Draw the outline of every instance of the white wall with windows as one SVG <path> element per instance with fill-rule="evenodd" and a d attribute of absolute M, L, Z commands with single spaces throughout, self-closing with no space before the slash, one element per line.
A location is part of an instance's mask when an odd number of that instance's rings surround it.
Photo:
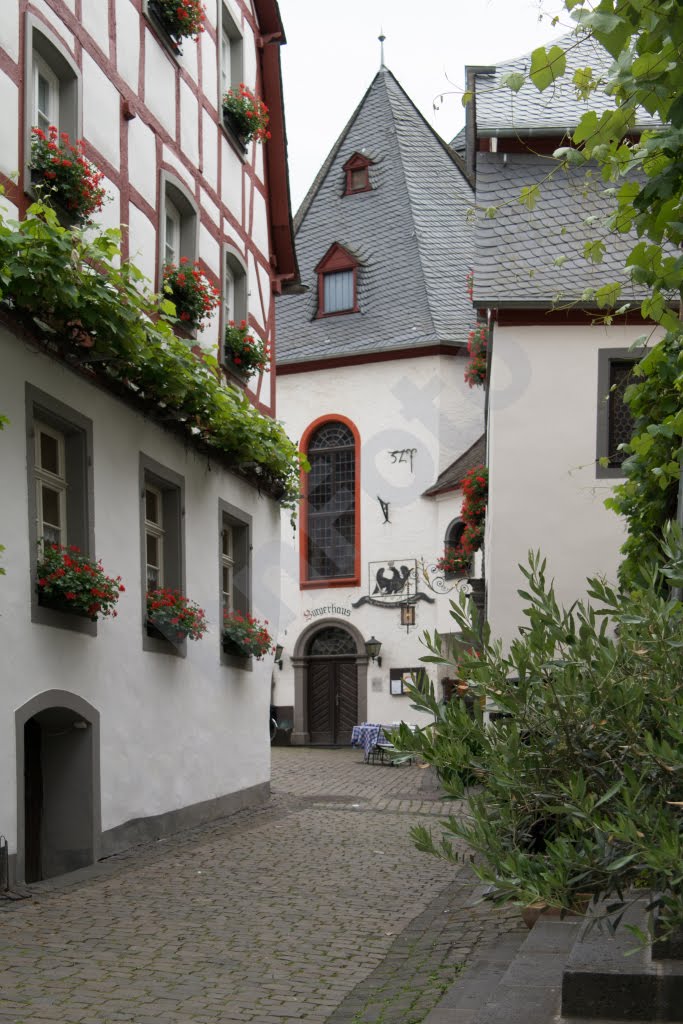
<path fill-rule="evenodd" d="M 483 427 L 483 392 L 469 388 L 463 380 L 464 360 L 454 356 L 427 356 L 278 376 L 278 411 L 291 437 L 299 439 L 318 418 L 347 417 L 360 434 L 360 507 L 355 510 L 360 522 L 360 577 L 358 585 L 336 585 L 334 580 L 317 579 L 315 588 L 300 588 L 300 539 L 304 523 L 293 533 L 286 518 L 282 525 L 282 614 L 278 639 L 284 647 L 283 669 L 274 671 L 274 705 L 288 707 L 295 703 L 295 674 L 291 659 L 300 635 L 318 620 L 331 619 L 356 628 L 367 641 L 372 636 L 381 641 L 382 666 L 369 662 L 367 681 L 367 720 L 376 722 L 417 721 L 408 698 L 390 695 L 390 673 L 393 668 L 420 666 L 420 657 L 428 652 L 419 641 L 422 631 L 448 628 L 448 600 L 462 583 L 453 580 L 443 589 L 430 567 L 442 553 L 446 525 L 459 514 L 462 498 L 456 491 L 439 499 L 422 496 L 443 468 L 441 449 L 443 433 L 450 433 L 450 443 L 460 455 L 481 435 Z M 396 565 L 417 562 L 417 588 L 435 602 L 417 601 L 415 627 L 401 626 L 399 607 L 378 607 L 367 603 L 355 609 L 352 604 L 364 596 L 371 596 L 376 582 L 368 563 L 395 560 Z M 430 677 L 437 683 L 447 671 L 429 666 Z M 388 504 L 389 523 L 385 521 L 379 498 Z"/>
<path fill-rule="evenodd" d="M 273 656 L 239 667 L 225 664 L 220 647 L 221 607 L 228 601 L 235 558 L 251 559 L 249 607 L 257 617 L 278 621 L 279 582 L 274 542 L 279 532 L 280 506 L 184 443 L 56 362 L 30 348 L 3 328 L 0 332 L 0 358 L 5 369 L 0 382 L 0 408 L 11 422 L 0 435 L 3 486 L 0 490 L 1 541 L 4 545 L 0 642 L 3 651 L 2 692 L 6 713 L 0 716 L 0 820 L 12 854 L 16 851 L 17 767 L 15 757 L 14 712 L 35 695 L 58 686 L 79 696 L 99 711 L 101 723 L 101 815 L 104 834 L 136 818 L 146 819 L 243 791 L 265 794 L 270 773 L 267 717 Z M 86 511 L 95 538 L 92 552 L 108 575 L 121 576 L 125 585 L 115 618 L 100 619 L 89 634 L 32 620 L 32 576 L 39 548 L 31 543 L 30 507 L 35 507 L 35 534 L 70 544 L 72 535 L 67 493 L 78 484 L 69 468 L 64 434 L 26 408 L 26 385 L 67 409 L 92 422 L 92 494 Z M 206 610 L 210 631 L 198 642 L 187 641 L 185 656 L 145 649 L 143 587 L 164 581 L 164 546 L 170 533 L 161 489 L 154 474 L 141 490 L 140 455 L 184 480 L 183 504 L 178 510 L 183 534 L 184 592 Z M 237 552 L 230 540 L 241 527 L 235 511 L 249 519 L 254 552 Z M 228 521 L 221 517 L 221 501 L 234 510 Z M 27 462 L 33 469 L 32 484 L 27 483 Z M 242 574 L 240 601 L 246 591 Z"/>
<path fill-rule="evenodd" d="M 598 371 L 601 350 L 626 349 L 642 334 L 642 328 L 589 325 L 568 327 L 496 327 L 493 344 L 488 437 L 490 491 L 485 545 L 489 620 L 493 633 L 509 644 L 522 620 L 522 602 L 516 592 L 523 581 L 517 564 L 526 563 L 528 549 L 539 549 L 548 559 L 548 574 L 554 579 L 559 600 L 570 602 L 585 595 L 585 580 L 589 575 L 603 574 L 614 582 L 619 562 L 619 548 L 626 536 L 622 521 L 603 506 L 618 478 L 603 478 L 596 465 L 598 422 L 605 414 L 605 395 L 598 395 Z"/>

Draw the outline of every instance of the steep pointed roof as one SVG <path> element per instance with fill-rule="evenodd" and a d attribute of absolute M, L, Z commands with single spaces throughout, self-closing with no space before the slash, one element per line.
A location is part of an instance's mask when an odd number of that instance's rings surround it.
<path fill-rule="evenodd" d="M 277 302 L 278 365 L 438 345 L 465 346 L 473 312 L 466 293 L 466 276 L 473 259 L 472 230 L 466 218 L 474 198 L 459 157 L 433 131 L 388 69 L 382 67 L 324 162 L 295 219 L 296 243 L 302 283 L 310 288 L 306 294 L 281 296 Z M 335 241 L 358 259 L 358 312 L 317 319 L 317 278 L 314 269 Z M 345 196 L 343 165 L 356 151 L 370 158 L 370 191 Z"/>

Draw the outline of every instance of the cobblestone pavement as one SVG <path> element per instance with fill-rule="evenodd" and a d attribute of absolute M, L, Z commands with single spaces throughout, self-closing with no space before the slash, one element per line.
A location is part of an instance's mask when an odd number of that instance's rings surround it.
<path fill-rule="evenodd" d="M 273 797 L 268 804 L 156 843 L 141 846 L 81 872 L 32 887 L 32 899 L 0 904 L 0 1024 L 108 1024 L 121 1021 L 136 1024 L 366 1024 L 417 1024 L 482 946 L 516 925 L 515 918 L 475 901 L 476 882 L 468 868 L 455 869 L 415 850 L 407 833 L 412 824 L 435 821 L 458 807 L 441 800 L 428 770 L 414 766 L 365 765 L 358 751 L 273 748 Z"/>

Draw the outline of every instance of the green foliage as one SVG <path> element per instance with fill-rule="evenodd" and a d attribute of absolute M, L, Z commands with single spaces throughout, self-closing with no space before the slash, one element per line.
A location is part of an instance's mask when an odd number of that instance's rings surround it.
<path fill-rule="evenodd" d="M 33 204 L 22 222 L 0 219 L 0 303 L 41 336 L 51 350 L 86 370 L 89 376 L 176 429 L 201 450 L 213 453 L 229 466 L 279 498 L 285 506 L 294 510 L 298 501 L 300 456 L 280 424 L 258 413 L 241 390 L 225 385 L 215 356 L 174 335 L 171 324 L 175 319 L 174 304 L 146 290 L 142 273 L 130 262 L 120 261 L 119 232 L 111 229 L 92 237 L 61 227 L 54 212 L 45 204 Z"/>
<path fill-rule="evenodd" d="M 0 430 L 3 430 L 5 426 L 9 424 L 9 419 L 0 413 Z M 6 573 L 5 569 L 0 565 L 0 575 L 5 575 Z M 4 545 L 0 545 L 0 556 L 5 550 Z"/>
<path fill-rule="evenodd" d="M 397 737 L 402 749 L 416 749 L 446 777 L 450 794 L 466 797 L 468 814 L 444 822 L 444 837 L 437 840 L 422 828 L 412 833 L 420 848 L 453 860 L 452 837 L 465 841 L 479 856 L 477 874 L 494 887 L 493 898 L 500 902 L 542 902 L 568 910 L 586 894 L 608 899 L 610 923 L 617 924 L 634 887 L 640 897 L 649 890 L 666 932 L 683 923 L 683 604 L 663 594 L 666 584 L 683 582 L 683 541 L 680 530 L 670 526 L 663 558 L 643 567 L 635 595 L 624 598 L 600 579 L 589 580 L 590 602 L 560 607 L 540 555 L 531 555 L 523 574 L 526 623 L 506 654 L 484 625 L 481 643 L 475 614 L 463 595 L 451 613 L 462 639 L 449 658 L 442 658 L 442 637 L 424 637 L 431 654 L 423 660 L 455 664 L 470 682 L 470 688 L 509 717 L 485 725 L 479 715 L 466 724 L 461 713 L 442 711 L 427 697 L 411 690 L 416 707 L 433 715 L 434 723 L 413 740 L 404 729 Z M 462 646 L 480 644 L 475 656 L 462 653 Z M 478 789 L 465 789 L 473 775 L 484 784 Z"/>

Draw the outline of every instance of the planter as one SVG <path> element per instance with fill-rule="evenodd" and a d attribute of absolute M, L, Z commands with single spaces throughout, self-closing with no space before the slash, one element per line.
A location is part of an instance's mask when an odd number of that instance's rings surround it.
<path fill-rule="evenodd" d="M 46 205 L 50 205 L 54 210 L 62 227 L 70 229 L 78 226 L 81 222 L 81 217 L 72 211 L 67 210 L 59 201 L 59 193 L 57 189 L 46 198 Z M 38 186 L 43 186 L 50 187 L 50 183 L 46 181 L 43 175 L 38 171 L 31 169 L 30 181 L 34 189 Z"/>
<path fill-rule="evenodd" d="M 168 627 L 161 628 L 154 624 L 148 620 L 146 626 L 147 636 L 153 639 L 161 640 L 171 644 L 175 647 L 180 647 L 186 639 L 185 633 L 175 632 L 171 633 Z"/>
<path fill-rule="evenodd" d="M 169 29 L 162 8 L 157 0 L 148 0 L 147 5 L 147 11 L 150 19 L 174 54 L 178 55 L 182 55 L 182 50 L 179 42 L 177 38 Z"/>
<path fill-rule="evenodd" d="M 554 918 L 584 916 L 587 911 L 593 895 L 589 893 L 579 893 L 571 909 L 563 912 L 560 908 L 550 906 L 543 902 L 533 903 L 522 908 L 521 913 L 522 918 L 527 928 L 532 929 L 541 916 Z"/>
<path fill-rule="evenodd" d="M 248 660 L 251 656 L 250 652 L 245 650 L 238 642 L 230 638 L 224 638 L 222 640 L 222 649 L 225 654 L 234 657 L 244 660 Z"/>
<path fill-rule="evenodd" d="M 253 371 L 245 367 L 241 364 L 235 364 L 234 357 L 230 350 L 225 350 L 223 356 L 223 366 L 227 374 L 233 378 L 241 386 L 245 386 L 252 375 Z"/>
<path fill-rule="evenodd" d="M 97 622 L 97 615 L 89 615 L 86 610 L 74 606 L 73 602 L 69 601 L 61 594 L 48 594 L 38 587 L 38 602 L 39 606 L 64 614 L 81 618 L 88 619 L 93 622 Z"/>
<path fill-rule="evenodd" d="M 224 108 L 223 111 L 223 122 L 224 126 L 228 132 L 233 138 L 241 150 L 246 153 L 248 142 L 250 141 L 249 137 L 244 134 L 237 120 L 232 113 Z"/>

